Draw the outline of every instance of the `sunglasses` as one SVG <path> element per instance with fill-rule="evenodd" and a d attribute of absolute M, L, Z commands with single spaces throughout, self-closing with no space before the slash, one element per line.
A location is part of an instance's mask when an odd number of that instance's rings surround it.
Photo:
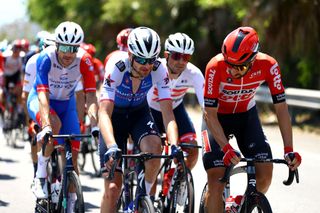
<path fill-rule="evenodd" d="M 57 48 L 59 52 L 68 53 L 77 53 L 79 48 L 79 46 L 74 46 L 68 45 L 58 44 Z"/>
<path fill-rule="evenodd" d="M 191 55 L 189 54 L 184 54 L 176 52 L 170 52 L 170 56 L 173 60 L 177 60 L 177 61 L 181 59 L 181 58 L 185 61 L 189 61 L 191 59 Z"/>
<path fill-rule="evenodd" d="M 134 56 L 133 59 L 138 63 L 142 65 L 150 64 L 154 64 L 154 63 L 157 59 L 156 57 L 152 58 L 143 58 L 136 56 Z"/>
<path fill-rule="evenodd" d="M 244 64 L 237 65 L 230 63 L 226 61 L 225 61 L 226 63 L 232 67 L 232 68 L 241 72 L 246 71 L 249 69 L 250 69 L 250 68 L 252 64 L 251 62 Z"/>

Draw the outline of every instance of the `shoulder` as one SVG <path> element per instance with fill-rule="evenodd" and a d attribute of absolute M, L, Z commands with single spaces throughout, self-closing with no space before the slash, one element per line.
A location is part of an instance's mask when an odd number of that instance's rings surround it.
<path fill-rule="evenodd" d="M 272 65 L 277 64 L 277 61 L 271 56 L 267 54 L 261 52 L 260 51 L 257 55 L 255 62 L 256 62 L 260 65 L 267 66 L 274 66 Z"/>
<path fill-rule="evenodd" d="M 128 53 L 124 51 L 119 51 L 112 53 L 112 54 L 109 59 L 106 65 L 106 70 L 107 70 L 111 69 L 116 70 L 120 72 L 124 72 L 125 70 L 129 69 L 129 65 L 130 66 Z"/>
<path fill-rule="evenodd" d="M 202 73 L 200 69 L 196 66 L 190 62 L 187 64 L 186 70 L 183 72 L 189 73 L 189 74 L 194 76 L 194 75 L 198 76 L 201 75 L 202 77 Z"/>
<path fill-rule="evenodd" d="M 207 69 L 209 67 L 218 67 L 220 65 L 225 63 L 224 60 L 224 58 L 222 54 L 221 53 L 217 55 L 212 58 L 211 59 L 208 63 L 207 65 Z"/>
<path fill-rule="evenodd" d="M 33 55 L 32 55 L 29 60 L 28 60 L 26 64 L 27 66 L 31 64 L 35 64 L 40 54 L 41 53 L 37 53 Z"/>

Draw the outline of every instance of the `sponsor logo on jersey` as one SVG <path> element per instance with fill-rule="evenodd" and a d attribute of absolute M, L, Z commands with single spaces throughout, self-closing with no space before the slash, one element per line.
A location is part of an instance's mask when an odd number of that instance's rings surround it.
<path fill-rule="evenodd" d="M 210 69 L 209 71 L 207 83 L 207 92 L 209 95 L 213 94 L 213 81 L 216 71 L 214 69 Z"/>
<path fill-rule="evenodd" d="M 105 85 L 108 85 L 106 86 L 111 87 L 111 83 L 112 83 L 115 81 L 111 79 L 111 75 L 109 74 L 107 78 L 105 80 Z"/>
<path fill-rule="evenodd" d="M 254 96 L 256 89 L 254 88 L 250 89 L 234 90 L 232 90 L 222 89 L 220 95 L 220 99 L 227 102 L 234 102 L 247 100 L 251 99 Z"/>
<path fill-rule="evenodd" d="M 259 71 L 256 71 L 250 74 L 249 79 L 252 79 L 257 77 L 262 75 L 260 74 L 262 73 L 261 70 L 257 70 Z"/>
<path fill-rule="evenodd" d="M 165 85 L 168 85 L 169 81 L 169 78 L 167 73 L 166 76 L 163 80 L 164 80 Z"/>
<path fill-rule="evenodd" d="M 53 63 L 53 67 L 58 69 L 62 70 L 62 67 L 55 63 Z"/>
<path fill-rule="evenodd" d="M 117 68 L 118 68 L 120 72 L 123 72 L 124 71 L 126 67 L 124 62 L 121 60 L 119 61 L 115 64 Z"/>
<path fill-rule="evenodd" d="M 61 81 L 64 81 L 68 79 L 68 75 L 67 77 L 68 73 L 64 73 L 66 74 L 63 74 L 59 77 Z"/>
<path fill-rule="evenodd" d="M 277 63 L 275 64 L 270 68 L 270 72 L 273 77 L 273 84 L 274 88 L 277 88 L 275 89 L 281 90 L 282 88 L 281 83 L 281 79 L 279 67 Z"/>
<path fill-rule="evenodd" d="M 153 64 L 153 71 L 156 71 L 160 65 L 162 63 L 160 61 L 156 60 Z"/>
<path fill-rule="evenodd" d="M 204 101 L 205 106 L 208 107 L 217 107 L 218 103 L 218 99 L 213 99 L 205 98 Z"/>

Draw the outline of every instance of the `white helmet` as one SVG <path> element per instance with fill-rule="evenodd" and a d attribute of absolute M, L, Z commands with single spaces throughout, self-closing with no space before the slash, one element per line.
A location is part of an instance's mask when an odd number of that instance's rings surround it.
<path fill-rule="evenodd" d="M 145 27 L 140 27 L 133 29 L 129 35 L 128 40 L 128 50 L 133 54 L 139 57 L 146 58 L 154 58 L 158 56 L 160 52 L 161 48 L 159 35 L 153 30 L 149 28 Z"/>
<path fill-rule="evenodd" d="M 84 34 L 82 28 L 76 23 L 68 21 L 67 21 L 59 24 L 57 28 L 55 30 L 55 40 L 57 43 L 69 45 L 79 45 L 83 42 L 84 36 Z"/>
<path fill-rule="evenodd" d="M 185 54 L 189 54 L 192 55 L 194 51 L 194 43 L 192 39 L 187 35 L 183 33 L 177 33 L 169 35 L 169 38 L 166 39 L 165 44 L 165 50 L 167 51 L 171 51 Z"/>

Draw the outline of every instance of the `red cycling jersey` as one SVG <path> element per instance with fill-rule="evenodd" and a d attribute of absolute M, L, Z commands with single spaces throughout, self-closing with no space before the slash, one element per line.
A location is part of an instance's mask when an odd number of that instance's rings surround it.
<path fill-rule="evenodd" d="M 205 105 L 207 107 L 218 107 L 218 113 L 228 114 L 245 112 L 252 108 L 256 104 L 254 98 L 257 89 L 262 83 L 267 82 L 273 99 L 273 103 L 279 103 L 285 101 L 285 93 L 281 78 L 280 69 L 276 60 L 269 55 L 259 52 L 256 57 L 255 61 L 253 63 L 251 68 L 246 75 L 238 79 L 233 78 L 229 72 L 231 68 L 224 60 L 223 54 L 219 54 L 211 59 L 207 65 L 205 77 L 205 87 L 204 91 Z"/>

